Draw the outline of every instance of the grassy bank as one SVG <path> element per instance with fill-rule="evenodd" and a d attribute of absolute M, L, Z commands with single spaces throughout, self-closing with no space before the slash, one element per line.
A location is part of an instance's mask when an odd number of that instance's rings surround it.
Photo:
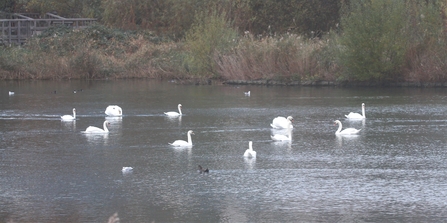
<path fill-rule="evenodd" d="M 146 78 L 192 80 L 207 83 L 211 80 L 220 81 L 243 80 L 250 84 L 254 80 L 266 80 L 272 83 L 368 83 L 365 85 L 393 85 L 430 86 L 444 86 L 447 81 L 447 35 L 445 23 L 437 8 L 432 5 L 413 5 L 400 1 L 371 1 L 369 5 L 352 3 L 342 19 L 339 29 L 327 33 L 317 38 L 309 38 L 290 33 L 253 36 L 250 32 L 239 33 L 226 18 L 224 13 L 197 14 L 194 24 L 186 33 L 185 38 L 175 41 L 155 35 L 148 31 L 126 31 L 113 29 L 98 25 L 82 30 L 72 30 L 65 27 L 56 27 L 32 39 L 24 47 L 4 46 L 0 48 L 0 79 L 93 79 L 116 78 Z"/>

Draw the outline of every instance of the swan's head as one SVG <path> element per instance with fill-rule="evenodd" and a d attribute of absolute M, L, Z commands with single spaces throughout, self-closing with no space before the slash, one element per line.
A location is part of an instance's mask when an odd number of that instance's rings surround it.
<path fill-rule="evenodd" d="M 342 123 L 338 120 L 335 120 L 334 122 L 334 126 L 335 125 Z"/>
<path fill-rule="evenodd" d="M 180 104 L 178 104 L 178 107 L 181 108 L 183 106 Z"/>
<path fill-rule="evenodd" d="M 362 103 L 362 107 L 365 107 L 365 105 L 366 104 Z"/>
<path fill-rule="evenodd" d="M 189 129 L 188 134 L 190 134 L 194 135 L 194 133 L 191 129 L 190 131 Z"/>
<path fill-rule="evenodd" d="M 77 111 L 75 110 L 77 109 L 73 108 L 73 112 Z"/>
<path fill-rule="evenodd" d="M 288 120 L 292 122 L 294 121 L 292 120 L 294 120 L 292 116 L 288 116 L 287 119 Z"/>

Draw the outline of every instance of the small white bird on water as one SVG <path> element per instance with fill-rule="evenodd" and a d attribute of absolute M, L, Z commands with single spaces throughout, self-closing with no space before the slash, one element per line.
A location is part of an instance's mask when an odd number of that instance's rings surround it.
<path fill-rule="evenodd" d="M 133 171 L 133 167 L 123 167 L 122 170 L 123 173 L 129 173 Z"/>
<path fill-rule="evenodd" d="M 14 95 L 14 91 L 9 91 L 9 95 L 11 96 Z"/>
<path fill-rule="evenodd" d="M 250 96 L 250 91 L 246 92 L 244 92 L 245 96 Z"/>

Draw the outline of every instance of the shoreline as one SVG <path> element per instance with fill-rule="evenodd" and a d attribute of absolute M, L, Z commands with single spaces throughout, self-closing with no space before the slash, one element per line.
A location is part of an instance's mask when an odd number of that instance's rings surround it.
<path fill-rule="evenodd" d="M 233 85 L 254 85 L 277 86 L 292 86 L 315 87 L 405 87 L 428 88 L 447 88 L 447 82 L 398 82 L 386 83 L 364 82 L 345 82 L 323 81 L 287 81 L 265 80 L 229 80 L 221 82 L 222 84 Z"/>

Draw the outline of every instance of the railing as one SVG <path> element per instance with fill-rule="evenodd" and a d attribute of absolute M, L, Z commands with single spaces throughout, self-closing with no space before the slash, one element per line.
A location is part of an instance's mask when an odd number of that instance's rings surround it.
<path fill-rule="evenodd" d="M 91 25 L 96 22 L 96 19 L 84 18 L 65 18 L 49 13 L 47 13 L 44 19 L 35 19 L 37 15 L 15 14 L 9 14 L 11 19 L 0 19 L 0 44 L 16 44 L 20 45 L 26 42 L 27 39 L 35 35 L 39 35 L 45 30 L 51 27 L 58 25 L 64 25 L 72 27 L 74 29 L 79 29 L 84 28 Z"/>

